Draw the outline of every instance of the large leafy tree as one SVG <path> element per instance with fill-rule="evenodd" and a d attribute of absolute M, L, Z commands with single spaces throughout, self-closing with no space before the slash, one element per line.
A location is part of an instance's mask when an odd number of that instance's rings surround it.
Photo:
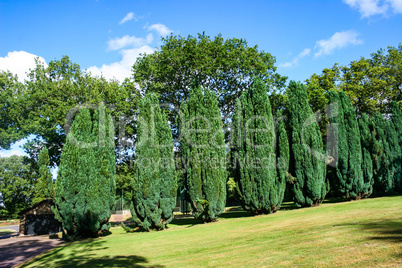
<path fill-rule="evenodd" d="M 173 156 L 173 140 L 171 131 L 165 115 L 161 112 L 158 99 L 153 93 L 146 95 L 140 102 L 138 122 L 138 130 L 137 143 L 135 148 L 136 154 L 133 185 L 134 193 L 132 199 L 131 213 L 137 226 L 144 228 L 145 230 L 154 229 L 164 229 L 173 218 L 173 211 L 176 204 L 176 192 L 177 190 L 175 168 Z"/>
<path fill-rule="evenodd" d="M 66 143 L 63 149 L 62 155 L 55 187 L 55 201 L 56 205 L 54 210 L 57 218 L 62 222 L 66 237 L 74 236 L 89 237 L 94 237 L 98 235 L 99 231 L 109 229 L 108 221 L 110 217 L 111 210 L 115 204 L 115 167 L 116 163 L 114 151 L 114 143 L 113 139 L 114 133 L 112 118 L 102 103 L 96 110 L 85 108 L 80 109 L 72 124 L 71 130 L 68 134 Z"/>
<path fill-rule="evenodd" d="M 182 102 L 188 100 L 190 93 L 190 87 L 194 78 L 204 88 L 209 88 L 217 95 L 221 111 L 224 119 L 229 118 L 234 107 L 235 101 L 252 83 L 252 78 L 257 75 L 269 89 L 281 89 L 284 85 L 286 78 L 276 74 L 275 57 L 268 53 L 259 50 L 257 45 L 252 47 L 248 45 L 247 40 L 237 38 L 225 39 L 220 35 L 212 39 L 204 34 L 200 34 L 196 37 L 190 36 L 186 37 L 171 35 L 162 39 L 163 44 L 157 52 L 139 57 L 133 67 L 133 73 L 134 81 L 146 92 L 156 92 L 160 97 L 161 102 L 172 108 L 171 106 L 178 108 Z M 173 111 L 170 119 L 173 124 L 177 113 Z"/>
<path fill-rule="evenodd" d="M 287 109 L 289 114 L 290 158 L 290 172 L 292 187 L 295 203 L 299 206 L 312 206 L 321 203 L 328 191 L 328 186 L 326 180 L 326 159 L 323 152 L 323 145 L 318 124 L 314 115 L 309 105 L 307 93 L 306 89 L 302 84 L 291 81 L 288 88 L 288 105 Z"/>
<path fill-rule="evenodd" d="M 68 56 L 63 56 L 62 59 L 50 61 L 47 67 L 37 59 L 37 66 L 30 72 L 28 80 L 23 84 L 17 82 L 11 75 L 3 72 L 0 76 L 1 91 L 0 95 L 2 108 L 0 110 L 1 115 L 0 124 L 0 133 L 5 133 L 0 146 L 6 148 L 18 139 L 32 135 L 33 139 L 25 145 L 25 149 L 31 159 L 37 161 L 40 149 L 44 146 L 48 147 L 51 167 L 60 163 L 60 155 L 66 139 L 66 125 L 69 116 L 74 114 L 76 108 L 82 105 L 96 105 L 103 101 L 110 110 L 118 126 L 115 136 L 119 138 L 122 155 L 118 155 L 122 161 L 127 161 L 126 148 L 132 146 L 131 141 L 135 139 L 135 133 L 133 116 L 136 112 L 139 98 L 139 93 L 132 82 L 128 80 L 122 83 L 115 81 L 108 81 L 102 77 L 94 77 L 82 70 L 79 65 L 71 61 Z"/>
<path fill-rule="evenodd" d="M 184 166 L 184 170 L 185 186 L 187 190 L 187 198 L 191 205 L 195 217 L 205 222 L 209 222 L 216 221 L 217 217 L 224 211 L 226 199 L 226 181 L 227 177 L 226 168 L 226 161 L 224 137 L 217 96 L 210 89 L 204 89 L 199 85 L 194 85 L 190 93 L 189 100 L 181 105 L 180 124 L 180 149 Z"/>
<path fill-rule="evenodd" d="M 0 157 L 0 218 L 16 218 L 19 212 L 28 207 L 31 203 L 34 187 L 33 188 L 35 175 L 32 171 L 31 165 L 26 161 L 25 157 L 14 155 L 10 157 Z"/>
<path fill-rule="evenodd" d="M 22 101 L 19 97 L 22 94 L 24 87 L 22 83 L 18 82 L 17 77 L 8 72 L 0 72 L 0 141 L 0 149 L 9 149 L 11 144 L 16 141 L 17 141 L 25 136 L 25 133 L 21 130 L 24 125 L 22 119 L 22 113 L 25 107 Z"/>
<path fill-rule="evenodd" d="M 280 206 L 283 196 L 285 185 L 283 180 L 279 181 L 283 177 L 277 176 L 276 153 L 276 136 L 271 108 L 266 89 L 262 81 L 257 78 L 251 88 L 242 94 L 241 101 L 237 101 L 233 119 L 233 152 L 236 163 L 235 179 L 238 183 L 241 194 L 242 206 L 253 214 L 271 213 L 276 211 Z M 278 197 L 281 192 L 282 198 Z"/>
<path fill-rule="evenodd" d="M 336 191 L 338 191 L 346 200 L 359 199 L 368 195 L 369 189 L 365 188 L 362 167 L 362 153 L 360 133 L 355 112 L 348 96 L 343 92 L 337 92 L 332 89 L 329 93 L 329 101 L 331 106 L 329 118 L 331 125 L 337 124 L 338 134 L 337 144 L 330 148 L 331 155 L 337 155 L 336 161 L 333 174 L 333 185 Z"/>

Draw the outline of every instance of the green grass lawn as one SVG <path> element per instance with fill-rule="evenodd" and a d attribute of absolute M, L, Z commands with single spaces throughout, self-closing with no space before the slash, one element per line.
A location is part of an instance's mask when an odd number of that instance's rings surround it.
<path fill-rule="evenodd" d="M 402 266 L 402 196 L 367 199 L 353 202 L 327 203 L 311 208 L 281 210 L 274 214 L 252 217 L 246 212 L 233 208 L 224 213 L 217 223 L 202 224 L 192 219 L 175 220 L 168 230 L 145 233 L 125 233 L 121 227 L 113 227 L 110 235 L 95 239 L 67 243 L 37 258 L 25 266 L 29 267 L 74 267 L 79 266 L 96 267 L 203 267 L 210 266 L 223 267 L 238 266 L 259 267 L 263 266 L 288 267 L 327 267 L 352 266 L 359 267 Z"/>

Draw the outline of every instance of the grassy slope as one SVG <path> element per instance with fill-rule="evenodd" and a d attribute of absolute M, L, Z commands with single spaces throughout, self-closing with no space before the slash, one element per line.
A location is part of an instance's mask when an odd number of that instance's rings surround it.
<path fill-rule="evenodd" d="M 318 267 L 354 266 L 361 267 L 388 265 L 402 265 L 402 196 L 370 199 L 352 202 L 325 204 L 318 207 L 292 210 L 283 210 L 271 215 L 251 217 L 245 212 L 227 212 L 217 223 L 199 224 L 194 220 L 190 219 L 177 220 L 165 231 L 145 233 L 124 233 L 121 227 L 112 228 L 112 235 L 97 239 L 68 243 L 34 260 L 28 265 L 53 267 L 84 265 L 90 267 L 96 266 L 100 267 L 179 266 L 251 266 L 295 266 Z"/>

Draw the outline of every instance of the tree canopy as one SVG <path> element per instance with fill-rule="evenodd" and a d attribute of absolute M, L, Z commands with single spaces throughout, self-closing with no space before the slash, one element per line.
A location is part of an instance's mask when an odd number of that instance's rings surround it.
<path fill-rule="evenodd" d="M 275 63 L 276 59 L 269 53 L 259 50 L 257 45 L 250 47 L 245 39 L 232 38 L 225 40 L 221 35 L 211 38 L 203 33 L 196 37 L 190 36 L 186 37 L 171 35 L 162 39 L 163 44 L 160 49 L 151 54 L 140 56 L 133 66 L 133 72 L 134 82 L 138 83 L 141 89 L 147 92 L 154 92 L 158 94 L 162 103 L 171 108 L 178 108 L 182 102 L 188 100 L 192 81 L 196 80 L 203 88 L 208 88 L 217 95 L 221 111 L 224 118 L 228 118 L 234 107 L 235 101 L 241 94 L 245 90 L 251 86 L 253 77 L 259 77 L 269 89 L 279 89 L 283 87 L 287 77 L 280 76 L 276 71 Z"/>

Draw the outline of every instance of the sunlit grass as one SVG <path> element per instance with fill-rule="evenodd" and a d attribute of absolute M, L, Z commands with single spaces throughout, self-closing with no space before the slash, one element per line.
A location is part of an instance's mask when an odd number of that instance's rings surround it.
<path fill-rule="evenodd" d="M 168 230 L 148 233 L 125 233 L 121 227 L 113 227 L 111 235 L 96 239 L 68 243 L 38 258 L 29 264 L 33 267 L 84 266 L 121 267 L 140 266 L 197 267 L 214 266 L 218 267 L 241 266 L 255 267 L 270 266 L 334 267 L 338 266 L 375 267 L 385 265 L 402 265 L 402 196 L 360 200 L 362 201 L 323 204 L 318 207 L 288 210 L 280 210 L 276 214 L 252 217 L 248 213 L 235 208 L 230 209 L 215 223 L 204 224 L 192 219 L 175 220 Z"/>

